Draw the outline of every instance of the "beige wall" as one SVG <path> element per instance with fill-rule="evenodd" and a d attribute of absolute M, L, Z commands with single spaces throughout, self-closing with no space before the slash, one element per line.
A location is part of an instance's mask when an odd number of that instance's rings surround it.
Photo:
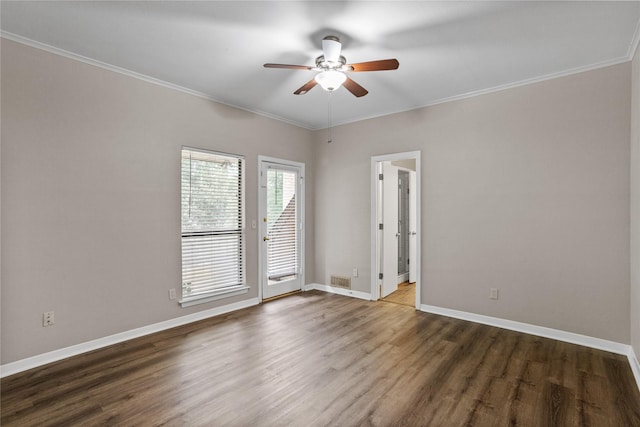
<path fill-rule="evenodd" d="M 246 220 L 257 219 L 257 158 L 259 154 L 307 163 L 307 223 L 313 223 L 313 172 L 311 134 L 306 130 L 2 39 L 2 117 L 2 364 L 258 295 L 257 230 L 247 229 L 247 281 L 253 288 L 245 295 L 185 309 L 168 299 L 168 289 L 180 287 L 180 147 L 184 145 L 246 155 Z M 42 328 L 42 312 L 55 309 L 56 325 Z M 307 253 L 313 254 L 313 228 L 307 232 Z M 313 256 L 305 265 L 309 280 L 313 280 Z"/>
<path fill-rule="evenodd" d="M 632 64 L 632 89 L 631 112 L 631 218 L 631 287 L 630 291 L 631 329 L 631 343 L 637 356 L 640 356 L 640 52 L 636 50 Z"/>
<path fill-rule="evenodd" d="M 247 221 L 257 218 L 257 158 L 259 154 L 304 162 L 307 170 L 307 282 L 328 283 L 329 274 L 348 275 L 355 266 L 360 276 L 352 280 L 354 290 L 370 291 L 370 156 L 416 150 L 422 151 L 422 303 L 540 325 L 625 343 L 630 342 L 630 291 L 632 296 L 633 342 L 638 354 L 638 261 L 636 248 L 634 286 L 629 290 L 629 139 L 631 64 L 624 64 L 450 103 L 337 127 L 331 145 L 324 141 L 325 131 L 311 132 L 2 39 L 2 112 L 1 201 L 2 241 L 2 364 L 257 295 L 257 233 L 249 228 L 247 240 L 248 283 L 254 286 L 246 296 L 184 309 L 167 299 L 167 290 L 180 284 L 179 153 L 181 144 L 246 155 Z M 636 175 L 639 166 L 637 108 L 634 103 L 634 168 Z M 56 310 L 56 326 L 41 327 L 42 311 Z M 500 300 L 488 300 L 489 287 L 500 288 Z M 638 185 L 633 185 L 635 209 L 637 218 Z M 634 82 L 639 79 L 635 61 Z"/>
<path fill-rule="evenodd" d="M 330 274 L 346 274 L 358 266 L 361 276 L 351 282 L 356 291 L 370 292 L 370 156 L 419 149 L 422 154 L 422 303 L 559 329 L 624 343 L 629 343 L 629 161 L 630 63 L 626 63 L 562 78 L 334 128 L 332 144 L 324 142 L 324 132 L 316 132 L 316 282 L 327 283 Z M 489 300 L 489 288 L 500 288 L 500 300 Z"/>

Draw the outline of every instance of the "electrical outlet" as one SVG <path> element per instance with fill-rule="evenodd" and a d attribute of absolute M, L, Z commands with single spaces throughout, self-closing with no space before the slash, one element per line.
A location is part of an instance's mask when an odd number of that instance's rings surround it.
<path fill-rule="evenodd" d="M 353 268 L 353 272 L 352 273 L 353 277 L 358 277 L 358 270 L 357 268 Z"/>
<path fill-rule="evenodd" d="M 53 310 L 48 312 L 44 312 L 43 315 L 43 327 L 54 325 L 55 321 L 54 314 Z"/>
<path fill-rule="evenodd" d="M 490 288 L 490 299 L 497 300 L 498 298 L 499 293 L 498 288 Z"/>
<path fill-rule="evenodd" d="M 171 288 L 170 290 L 169 288 L 169 299 L 171 300 L 175 300 L 176 298 L 176 292 L 175 288 Z"/>

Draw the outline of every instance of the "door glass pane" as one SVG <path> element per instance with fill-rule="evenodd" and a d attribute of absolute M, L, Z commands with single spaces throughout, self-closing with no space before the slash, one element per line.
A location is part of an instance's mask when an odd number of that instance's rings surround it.
<path fill-rule="evenodd" d="M 297 176 L 295 172 L 270 168 L 267 172 L 267 232 L 268 236 L 267 257 L 268 261 L 267 275 L 269 283 L 275 283 L 296 278 L 298 273 L 298 261 L 297 257 L 298 233 L 296 225 L 297 210 L 296 199 L 296 186 Z"/>

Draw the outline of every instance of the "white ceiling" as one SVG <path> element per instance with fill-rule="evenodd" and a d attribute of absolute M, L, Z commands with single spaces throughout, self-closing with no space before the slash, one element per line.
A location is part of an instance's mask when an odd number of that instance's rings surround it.
<path fill-rule="evenodd" d="M 342 87 L 331 95 L 332 121 L 334 125 L 416 108 L 466 96 L 629 60 L 637 43 L 640 14 L 640 2 L 420 2 L 381 1 L 315 2 L 308 1 L 158 2 L 153 1 L 63 2 L 2 1 L 0 5 L 2 36 L 8 38 L 66 53 L 135 73 L 215 100 L 312 129 L 325 128 L 328 122 L 328 94 L 318 86 L 305 95 L 295 96 L 292 92 L 313 77 L 313 72 L 262 68 L 266 62 L 312 65 L 321 51 L 321 39 L 328 34 L 338 35 L 343 42 L 343 54 L 350 63 L 397 57 L 401 65 L 397 71 L 354 73 L 349 76 L 370 91 L 367 96 L 357 99 Z"/>

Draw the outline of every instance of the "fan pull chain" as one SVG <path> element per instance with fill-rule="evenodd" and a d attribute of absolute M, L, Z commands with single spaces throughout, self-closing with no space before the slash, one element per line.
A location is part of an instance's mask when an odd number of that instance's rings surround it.
<path fill-rule="evenodd" d="M 332 113 L 331 103 L 332 97 L 332 92 L 328 90 L 328 118 L 327 139 L 327 143 L 332 143 L 332 123 L 331 119 Z"/>

